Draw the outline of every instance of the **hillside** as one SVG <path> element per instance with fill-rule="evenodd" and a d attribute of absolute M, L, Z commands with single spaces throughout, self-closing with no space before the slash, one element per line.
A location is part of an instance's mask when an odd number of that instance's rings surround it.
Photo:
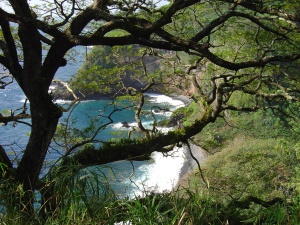
<path fill-rule="evenodd" d="M 171 194 L 159 195 L 153 195 L 157 202 L 151 206 L 158 210 L 156 213 L 163 213 L 180 207 L 186 214 L 185 220 L 187 224 L 225 224 L 227 220 L 231 224 L 271 224 L 276 221 L 282 224 L 298 221 L 299 206 L 298 202 L 300 174 L 296 171 L 300 168 L 299 153 L 299 135 L 296 130 L 300 128 L 291 117 L 287 117 L 284 113 L 278 114 L 271 110 L 262 110 L 254 112 L 237 111 L 226 112 L 213 123 L 205 127 L 203 131 L 191 139 L 190 143 L 200 147 L 206 151 L 208 156 L 204 163 L 200 165 L 200 172 L 198 166 L 188 175 L 183 177 L 178 185 L 178 189 Z M 201 116 L 202 110 L 194 100 L 188 107 L 180 108 L 173 113 L 169 121 L 162 121 L 159 125 L 172 126 L 177 125 L 188 126 Z M 138 83 L 132 78 L 137 74 L 127 71 L 126 63 L 122 60 L 121 72 L 125 71 L 128 76 L 118 78 L 122 86 L 111 87 L 106 94 L 115 92 L 117 87 L 125 91 L 127 87 L 132 86 L 137 89 L 142 88 L 147 79 L 140 74 Z M 250 107 L 253 99 L 246 95 L 236 94 L 231 98 L 232 103 L 246 107 Z M 149 65 L 154 64 L 155 66 L 150 67 L 153 73 L 163 67 L 158 59 L 149 59 Z M 144 207 L 150 207 L 153 196 L 148 196 L 143 201 Z M 197 79 L 204 82 L 208 74 L 198 73 Z M 134 71 L 138 71 L 142 68 L 140 64 L 137 64 Z M 163 82 L 167 88 L 171 80 Z M 283 106 L 282 110 L 291 110 Z M 85 74 L 83 69 L 79 74 Z M 183 93 L 178 89 L 178 94 Z M 166 88 L 159 90 L 166 91 Z M 297 103 L 293 106 L 297 108 Z M 133 205 L 138 204 L 136 201 Z M 209 67 L 205 70 L 209 71 Z M 183 87 L 191 87 L 187 85 Z"/>

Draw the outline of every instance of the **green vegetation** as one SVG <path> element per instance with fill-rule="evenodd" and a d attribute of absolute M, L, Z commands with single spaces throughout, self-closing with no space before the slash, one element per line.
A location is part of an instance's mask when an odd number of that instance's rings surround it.
<path fill-rule="evenodd" d="M 129 221 L 133 224 L 163 224 L 167 225 L 178 224 L 234 224 L 298 224 L 300 220 L 300 144 L 297 138 L 298 134 L 291 131 L 286 121 L 274 116 L 271 111 L 259 111 L 254 113 L 234 112 L 216 120 L 216 122 L 207 127 L 198 135 L 194 137 L 193 141 L 199 144 L 208 151 L 212 153 L 201 166 L 205 178 L 209 185 L 208 190 L 197 169 L 187 177 L 181 181 L 177 189 L 171 193 L 158 194 L 148 193 L 142 198 L 130 199 L 120 199 L 111 191 L 109 179 L 100 170 L 80 169 L 76 167 L 59 168 L 56 173 L 53 169 L 51 183 L 55 193 L 56 208 L 47 212 L 43 209 L 40 213 L 49 213 L 53 215 L 45 221 L 38 219 L 32 224 L 113 224 L 119 221 Z M 171 118 L 179 118 L 185 127 L 200 115 L 200 109 L 198 104 L 192 103 L 187 107 L 176 110 Z M 2 224 L 17 224 L 19 215 L 13 214 L 13 216 L 2 215 L 1 220 Z M 247 95 L 243 99 L 238 94 L 232 101 L 247 104 Z M 131 143 L 128 139 L 117 140 L 121 147 L 123 143 Z"/>
<path fill-rule="evenodd" d="M 298 224 L 300 210 L 299 203 L 300 199 L 299 192 L 300 172 L 299 143 L 282 139 L 277 140 L 273 138 L 265 139 L 256 138 L 248 136 L 237 136 L 232 141 L 228 140 L 228 144 L 219 152 L 208 158 L 202 169 L 211 187 L 207 190 L 200 178 L 198 170 L 189 176 L 188 182 L 182 183 L 178 190 L 168 194 L 158 194 L 148 193 L 145 197 L 136 199 L 117 199 L 113 192 L 109 192 L 109 179 L 99 179 L 99 172 L 97 175 L 87 170 L 79 172 L 76 168 L 68 169 L 62 174 L 53 179 L 56 183 L 55 188 L 58 196 L 56 200 L 61 204 L 54 211 L 54 215 L 46 221 L 35 221 L 35 224 L 111 224 L 117 221 L 130 221 L 134 224 L 204 224 L 247 224 Z M 16 224 L 17 216 L 10 218 L 2 216 L 2 224 Z M 99 190 L 107 190 L 105 193 Z"/>
<path fill-rule="evenodd" d="M 127 94 L 127 87 L 143 87 L 143 84 L 147 83 L 157 76 L 154 72 L 155 68 L 157 68 L 156 58 L 152 55 L 151 50 L 144 47 L 140 47 L 135 45 L 129 45 L 127 46 L 118 47 L 98 46 L 94 46 L 91 52 L 86 55 L 86 60 L 77 73 L 70 81 L 70 85 L 73 90 L 85 95 L 93 94 L 95 93 L 104 96 L 122 95 Z"/>

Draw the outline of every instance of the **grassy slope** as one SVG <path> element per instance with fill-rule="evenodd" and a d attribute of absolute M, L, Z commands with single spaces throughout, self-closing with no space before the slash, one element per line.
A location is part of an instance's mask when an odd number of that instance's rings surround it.
<path fill-rule="evenodd" d="M 203 172 L 211 188 L 206 189 L 204 183 L 201 179 L 198 171 L 194 171 L 181 185 L 185 189 L 203 198 L 210 198 L 210 201 L 217 203 L 222 209 L 215 208 L 215 213 L 221 212 L 219 224 L 224 224 L 228 218 L 229 224 L 237 224 L 241 223 L 252 224 L 294 224 L 298 223 L 299 217 L 299 186 L 300 176 L 299 172 L 300 164 L 300 144 L 298 140 L 298 135 L 291 130 L 288 126 L 269 112 L 257 112 L 252 114 L 244 113 L 234 113 L 226 115 L 226 121 L 221 119 L 207 128 L 204 132 L 195 137 L 195 141 L 208 151 L 212 153 L 202 166 Z M 284 202 L 275 204 L 269 208 L 253 203 L 254 197 L 266 202 L 279 200 Z M 190 114 L 193 118 L 193 112 L 198 111 L 194 109 Z"/>

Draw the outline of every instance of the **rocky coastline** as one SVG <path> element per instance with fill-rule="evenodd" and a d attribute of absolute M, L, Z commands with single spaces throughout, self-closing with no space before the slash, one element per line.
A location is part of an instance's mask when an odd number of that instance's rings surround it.
<path fill-rule="evenodd" d="M 65 87 L 63 83 L 58 82 L 54 82 L 50 87 L 50 91 L 52 96 L 54 100 L 58 100 L 58 99 L 70 101 L 74 100 L 74 97 L 72 93 Z M 100 100 L 105 99 L 105 100 L 109 99 L 113 99 L 118 95 L 110 93 L 104 93 L 106 94 L 96 92 L 88 94 L 89 95 L 84 95 L 80 92 L 76 91 L 74 91 L 75 94 L 79 99 L 84 100 Z M 184 103 L 185 107 L 186 106 L 190 104 L 192 100 L 187 96 L 178 94 L 172 94 L 168 96 L 174 100 L 178 100 Z M 152 91 L 149 93 L 163 94 L 163 93 L 156 91 Z"/>
<path fill-rule="evenodd" d="M 74 96 L 73 95 L 66 87 L 63 83 L 55 82 L 57 83 L 52 83 L 51 87 L 50 85 L 50 90 L 52 97 L 54 101 L 59 100 L 71 101 L 74 100 Z M 110 94 L 108 94 L 92 93 L 87 95 L 83 95 L 83 94 L 77 91 L 74 91 L 74 94 L 81 100 L 96 100 L 107 99 L 111 99 L 114 97 Z"/>
<path fill-rule="evenodd" d="M 197 166 L 196 162 L 193 158 L 188 150 L 187 150 L 185 154 L 185 161 L 181 169 L 179 176 L 179 180 L 177 186 L 180 186 L 181 184 L 186 182 L 189 173 L 194 170 Z M 61 100 L 70 101 L 74 100 L 74 96 L 67 89 L 62 83 L 55 83 L 51 85 L 51 93 L 54 100 Z M 105 100 L 112 99 L 115 97 L 111 94 L 106 94 L 95 93 L 84 96 L 81 93 L 77 92 L 76 95 L 78 97 L 82 100 Z M 200 163 L 204 161 L 207 156 L 206 152 L 198 146 L 191 144 L 191 151 L 193 155 L 198 161 Z M 185 106 L 190 104 L 192 100 L 188 96 L 172 94 L 168 96 L 174 100 L 182 101 Z M 169 126 L 176 125 L 176 120 L 178 120 L 181 118 L 171 118 L 170 121 Z M 123 127 L 127 128 L 129 126 L 127 122 L 124 122 Z M 160 94 L 162 93 L 155 92 L 153 93 Z"/>

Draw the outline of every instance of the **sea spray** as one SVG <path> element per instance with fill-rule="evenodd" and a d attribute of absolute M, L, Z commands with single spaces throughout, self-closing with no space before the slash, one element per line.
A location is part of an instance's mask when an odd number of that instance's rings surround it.
<path fill-rule="evenodd" d="M 171 106 L 172 110 L 182 107 L 186 106 L 185 105 L 183 101 L 176 99 L 173 98 L 166 95 L 155 93 L 146 93 L 146 97 L 147 96 L 149 97 L 149 101 L 152 102 L 167 105 Z"/>
<path fill-rule="evenodd" d="M 165 154 L 158 152 L 154 152 L 150 155 L 152 160 L 144 162 L 140 164 L 136 162 L 132 162 L 131 167 L 132 173 L 126 178 L 121 178 L 120 176 L 116 178 L 123 187 L 124 192 L 119 196 L 128 196 L 132 198 L 139 196 L 143 196 L 150 192 L 162 193 L 171 191 L 177 185 L 181 171 L 181 169 L 184 164 L 187 151 L 185 147 L 175 147 L 173 151 L 167 154 Z M 173 99 L 165 95 L 153 93 L 147 93 L 147 100 L 153 104 L 159 105 L 163 108 L 167 107 L 170 111 L 166 114 L 162 115 L 166 118 L 170 117 L 172 111 L 185 105 L 182 101 Z M 136 126 L 135 122 L 130 121 L 125 123 L 123 122 L 114 123 L 111 127 L 113 129 L 126 130 L 130 130 L 132 126 Z M 168 128 L 158 127 L 159 132 L 166 133 L 175 128 Z M 147 121 L 142 124 L 146 127 L 151 129 L 152 121 Z M 116 171 L 123 170 L 117 165 Z M 127 169 L 129 169 L 127 164 Z M 120 194 L 120 189 L 118 188 Z"/>
<path fill-rule="evenodd" d="M 109 164 L 111 169 L 103 169 L 103 171 L 108 173 L 108 177 L 111 181 L 112 185 L 116 192 L 122 197 L 128 195 L 132 197 L 142 195 L 144 191 L 153 191 L 157 192 L 170 191 L 178 182 L 180 171 L 184 161 L 183 155 L 186 150 L 180 148 L 172 152 L 170 156 L 166 157 L 161 153 L 155 152 L 151 155 L 153 160 L 140 162 L 136 161 L 132 162 L 126 161 L 117 162 Z M 113 116 L 114 123 L 101 132 L 99 136 L 103 141 L 108 140 L 113 137 L 112 132 L 122 131 L 126 133 L 131 127 L 137 125 L 134 119 L 134 112 L 131 110 L 127 110 L 118 112 Z M 89 101 L 81 102 L 72 113 L 71 117 L 78 118 L 77 125 L 78 129 L 88 126 L 89 120 L 85 116 L 92 118 L 98 115 L 100 110 L 110 101 L 107 100 L 99 100 L 95 101 Z M 176 108 L 184 106 L 183 101 L 175 100 L 167 96 L 154 93 L 147 93 L 147 98 L 149 106 L 146 110 L 150 111 L 150 107 L 158 105 L 161 109 L 166 109 L 161 112 L 155 112 L 155 116 L 159 119 L 167 119 Z M 7 130 L 2 136 L 2 140 L 4 144 L 9 144 L 14 141 L 17 144 L 16 149 L 25 147 L 28 139 L 27 135 L 30 131 L 29 127 L 20 124 L 16 128 Z M 62 155 L 54 151 L 47 155 L 47 164 L 49 165 Z M 152 125 L 152 116 L 143 118 L 143 124 L 150 129 Z M 166 133 L 174 128 L 166 128 L 158 127 L 159 132 Z M 66 101 L 56 101 L 57 105 L 67 103 Z M 24 101 L 24 97 L 21 92 L 18 96 Z M 126 121 L 129 127 L 125 127 L 121 124 Z M 15 137 L 24 137 L 16 140 Z M 112 169 L 115 172 L 111 173 Z M 23 129 L 17 129 L 21 127 Z"/>
<path fill-rule="evenodd" d="M 139 196 L 143 196 L 144 192 L 148 193 L 151 192 L 159 193 L 168 192 L 172 191 L 177 184 L 179 179 L 181 169 L 184 163 L 185 159 L 185 154 L 186 148 L 179 148 L 175 147 L 175 149 L 167 155 L 157 152 L 152 153 L 151 157 L 152 157 L 155 163 L 148 165 L 144 165 L 139 168 L 139 170 L 143 171 L 142 176 L 136 180 L 135 184 L 138 186 L 135 192 L 130 194 L 133 195 Z"/>

